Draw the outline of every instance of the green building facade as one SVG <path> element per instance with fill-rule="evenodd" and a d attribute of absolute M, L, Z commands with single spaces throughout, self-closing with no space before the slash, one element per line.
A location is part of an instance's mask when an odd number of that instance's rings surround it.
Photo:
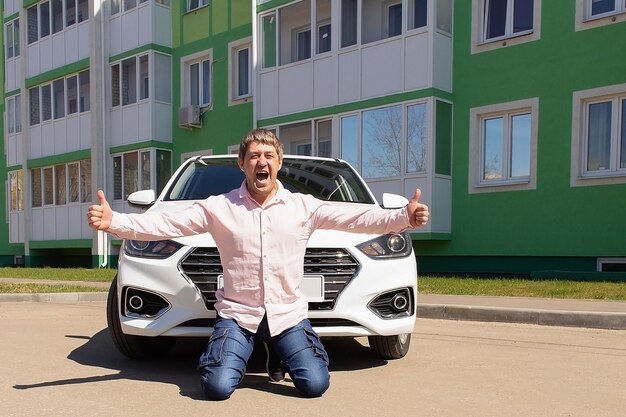
<path fill-rule="evenodd" d="M 286 153 L 337 157 L 349 161 L 361 173 L 379 199 L 385 191 L 410 197 L 418 186 L 433 215 L 430 224 L 412 234 L 421 273 L 472 273 L 550 276 L 626 271 L 626 215 L 626 72 L 626 4 L 614 0 L 558 2 L 543 0 L 272 0 L 253 3 L 247 0 L 4 0 L 3 5 L 2 125 L 4 151 L 0 172 L 6 184 L 0 200 L 0 265 L 48 265 L 115 266 L 120 242 L 89 230 L 83 217 L 97 190 L 104 189 L 115 210 L 132 211 L 125 198 L 133 191 L 145 188 L 159 189 L 185 158 L 199 154 L 234 153 L 241 137 L 256 125 L 274 130 L 284 143 Z"/>

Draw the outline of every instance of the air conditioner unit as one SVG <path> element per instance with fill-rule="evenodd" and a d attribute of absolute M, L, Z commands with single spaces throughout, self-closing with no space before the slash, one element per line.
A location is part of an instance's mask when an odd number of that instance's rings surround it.
<path fill-rule="evenodd" d="M 179 110 L 179 126 L 182 127 L 190 128 L 197 127 L 195 128 L 201 127 L 200 114 L 200 107 L 193 105 L 182 107 Z"/>

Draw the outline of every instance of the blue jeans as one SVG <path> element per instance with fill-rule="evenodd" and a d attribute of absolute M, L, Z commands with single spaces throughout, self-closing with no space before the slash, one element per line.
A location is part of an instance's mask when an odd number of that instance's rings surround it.
<path fill-rule="evenodd" d="M 206 396 L 213 400 L 223 400 L 229 398 L 244 377 L 246 366 L 256 344 L 264 342 L 268 343 L 281 360 L 284 368 L 290 375 L 295 387 L 308 397 L 319 397 L 328 389 L 330 381 L 328 356 L 318 336 L 312 328 L 309 320 L 305 319 L 295 326 L 274 337 L 270 336 L 266 318 L 263 319 L 256 334 L 241 328 L 234 320 L 222 318 L 218 316 L 206 350 L 200 357 L 199 364 L 201 371 L 201 386 Z"/>

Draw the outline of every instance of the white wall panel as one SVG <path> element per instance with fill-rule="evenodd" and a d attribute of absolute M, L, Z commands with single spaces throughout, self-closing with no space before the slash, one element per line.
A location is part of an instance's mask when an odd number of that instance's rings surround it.
<path fill-rule="evenodd" d="M 54 64 L 53 57 L 54 54 L 52 37 L 48 36 L 48 37 L 44 39 L 39 41 L 39 67 L 35 75 L 39 74 L 52 69 Z"/>
<path fill-rule="evenodd" d="M 78 29 L 75 25 L 70 28 L 61 33 L 63 33 L 64 40 L 65 64 L 75 62 L 79 59 L 78 36 Z"/>
<path fill-rule="evenodd" d="M 122 51 L 125 51 L 136 48 L 139 44 L 139 23 L 138 14 L 136 10 L 131 11 L 122 15 L 121 25 L 122 33 L 121 45 Z M 142 28 L 142 30 L 146 30 L 148 28 Z"/>
<path fill-rule="evenodd" d="M 151 8 L 149 3 L 144 6 L 139 6 L 136 13 L 137 13 L 138 27 L 142 29 L 138 31 L 138 45 L 142 45 L 147 44 L 152 42 L 152 36 L 153 32 L 152 23 Z"/>
<path fill-rule="evenodd" d="M 78 25 L 78 59 L 81 59 L 89 57 L 89 39 L 90 35 L 89 24 L 88 25 L 89 20 L 87 20 Z"/>
<path fill-rule="evenodd" d="M 80 149 L 90 149 L 92 144 L 91 141 L 91 121 L 90 112 L 80 113 L 79 119 L 80 117 Z"/>
<path fill-rule="evenodd" d="M 335 80 L 334 63 L 333 58 L 329 56 L 322 59 L 316 59 L 313 61 L 314 69 L 313 74 L 314 78 L 313 83 L 313 105 L 315 108 L 328 106 L 334 104 L 336 99 L 334 91 Z"/>
<path fill-rule="evenodd" d="M 54 239 L 65 240 L 69 238 L 69 229 L 74 229 L 78 228 L 78 221 L 84 220 L 84 216 L 80 216 L 83 218 L 78 218 L 75 215 L 73 219 L 69 215 L 69 206 L 65 205 L 63 206 L 57 206 L 54 210 L 56 222 L 56 231 Z M 69 219 L 72 219 L 71 225 Z"/>
<path fill-rule="evenodd" d="M 432 201 L 430 209 L 431 215 L 431 230 L 434 232 L 451 233 L 451 180 L 448 178 L 435 177 L 433 180 L 433 186 Z"/>
<path fill-rule="evenodd" d="M 44 156 L 52 155 L 55 153 L 54 134 L 54 127 L 51 122 L 47 122 L 41 125 L 41 155 Z"/>
<path fill-rule="evenodd" d="M 152 29 L 154 42 L 161 45 L 170 46 L 171 48 L 172 38 L 172 31 L 171 27 L 172 21 L 170 8 L 162 7 L 157 4 L 156 3 L 152 9 L 153 15 L 153 23 L 154 25 Z"/>
<path fill-rule="evenodd" d="M 44 208 L 34 208 L 31 212 L 31 235 L 30 240 L 44 240 L 44 227 L 46 227 L 44 221 Z M 54 227 L 53 223 L 52 225 L 47 225 L 47 227 Z"/>
<path fill-rule="evenodd" d="M 312 65 L 310 61 L 307 62 L 279 69 L 279 114 L 291 113 L 292 112 L 307 110 L 311 108 L 313 104 L 313 76 Z"/>
<path fill-rule="evenodd" d="M 452 40 L 450 37 L 437 33 L 436 32 L 434 40 L 433 69 L 433 86 L 446 91 L 452 91 Z"/>
<path fill-rule="evenodd" d="M 402 38 L 398 38 L 385 42 L 362 48 L 362 83 L 361 88 L 362 94 L 362 98 L 367 98 L 374 97 L 401 92 L 403 87 L 402 83 L 403 77 L 403 53 L 404 51 Z"/>
<path fill-rule="evenodd" d="M 24 225 L 24 212 L 11 212 L 9 216 L 9 228 L 10 234 L 9 238 L 10 243 L 23 243 L 25 238 Z"/>
<path fill-rule="evenodd" d="M 67 141 L 67 134 L 68 136 L 66 120 L 65 119 L 61 119 L 53 122 L 54 135 L 51 139 L 54 143 L 54 154 L 62 154 L 68 152 Z"/>
<path fill-rule="evenodd" d="M 54 206 L 48 206 L 43 208 L 43 235 L 42 240 L 54 240 L 56 237 L 56 211 Z"/>
<path fill-rule="evenodd" d="M 117 108 L 112 110 L 110 116 L 111 116 L 110 130 L 111 146 L 118 146 L 123 144 L 123 130 L 122 115 L 123 113 L 121 108 Z"/>
<path fill-rule="evenodd" d="M 122 50 L 122 43 L 121 16 L 118 15 L 114 18 L 110 18 L 110 36 L 109 40 L 110 54 L 112 56 L 119 54 Z"/>
<path fill-rule="evenodd" d="M 160 103 L 154 103 L 153 107 L 154 109 L 154 115 L 152 123 L 154 127 L 154 131 L 152 135 L 155 139 L 161 141 L 172 142 L 172 107 L 170 104 Z"/>
<path fill-rule="evenodd" d="M 31 77 L 40 73 L 40 64 L 39 66 L 40 60 L 39 51 L 40 47 L 39 42 L 35 44 L 27 47 L 26 50 L 28 57 L 27 78 Z"/>
<path fill-rule="evenodd" d="M 65 52 L 66 52 L 65 43 L 65 36 L 64 32 L 60 32 L 52 36 L 52 67 L 57 68 L 63 66 L 67 62 Z M 43 66 L 43 60 L 42 63 Z"/>
<path fill-rule="evenodd" d="M 72 152 L 81 149 L 80 138 L 81 133 L 80 124 L 80 118 L 77 114 L 66 118 L 67 134 L 66 140 L 67 152 Z"/>
<path fill-rule="evenodd" d="M 277 115 L 277 109 L 278 105 L 277 100 L 277 71 L 268 71 L 270 72 L 261 73 L 259 77 L 259 94 L 260 98 L 258 106 L 258 118 L 265 118 L 272 117 Z"/>
<path fill-rule="evenodd" d="M 29 159 L 33 159 L 38 158 L 42 156 L 42 128 L 41 124 L 36 126 L 31 126 L 29 132 Z"/>
<path fill-rule="evenodd" d="M 122 133 L 122 143 L 125 144 L 133 143 L 137 142 L 139 128 L 138 126 L 139 122 L 138 115 L 138 106 L 127 106 L 122 109 L 122 118 L 123 122 Z"/>
<path fill-rule="evenodd" d="M 338 102 L 342 103 L 354 101 L 360 99 L 361 69 L 360 50 L 354 50 L 349 52 L 339 54 L 338 83 Z"/>
<path fill-rule="evenodd" d="M 429 82 L 430 54 L 428 44 L 428 34 L 424 32 L 413 36 L 407 36 L 405 43 L 404 81 L 404 89 L 408 90 L 426 88 Z"/>
<path fill-rule="evenodd" d="M 5 0 L 4 3 L 4 15 L 5 17 L 10 16 L 15 13 L 19 12 L 20 9 L 23 2 L 23 0 Z"/>
<path fill-rule="evenodd" d="M 150 101 L 145 101 L 137 105 L 137 118 L 134 123 L 137 129 L 137 135 L 135 139 L 138 141 L 143 141 L 148 140 L 153 138 L 152 131 L 152 109 Z"/>

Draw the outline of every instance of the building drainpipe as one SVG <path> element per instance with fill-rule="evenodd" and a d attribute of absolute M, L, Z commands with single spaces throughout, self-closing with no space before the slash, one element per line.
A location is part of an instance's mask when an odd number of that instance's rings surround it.
<path fill-rule="evenodd" d="M 107 153 L 106 140 L 108 132 L 107 126 L 106 81 L 107 46 L 105 37 L 107 24 L 105 10 L 106 0 L 94 0 L 93 5 L 93 19 L 90 44 L 90 55 L 93 57 L 91 67 L 92 78 L 97 81 L 92 84 L 92 93 L 93 101 L 97 106 L 93 106 L 92 125 L 92 200 L 97 203 L 97 190 L 101 188 L 106 194 L 107 190 Z M 107 234 L 98 230 L 92 244 L 95 245 L 98 258 L 98 267 L 107 268 L 110 249 L 110 240 Z"/>

